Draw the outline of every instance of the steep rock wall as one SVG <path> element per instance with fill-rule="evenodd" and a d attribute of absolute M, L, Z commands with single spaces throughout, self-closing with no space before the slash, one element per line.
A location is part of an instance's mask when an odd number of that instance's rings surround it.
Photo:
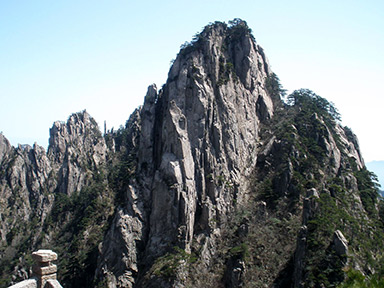
<path fill-rule="evenodd" d="M 86 111 L 70 115 L 67 123 L 56 121 L 50 131 L 50 144 L 47 153 L 44 148 L 36 144 L 32 147 L 28 145 L 20 145 L 16 148 L 12 147 L 4 136 L 0 134 L 0 199 L 0 217 L 1 221 L 0 232 L 1 246 L 0 259 L 3 263 L 7 263 L 16 257 L 24 258 L 17 256 L 40 247 L 36 245 L 46 245 L 51 247 L 55 245 L 51 237 L 61 229 L 65 223 L 53 223 L 54 228 L 48 226 L 47 220 L 52 221 L 51 211 L 57 201 L 57 195 L 63 193 L 69 196 L 80 191 L 92 182 L 95 177 L 93 171 L 99 171 L 106 162 L 107 148 L 95 121 Z M 7 266 L 3 271 L 9 278 L 11 267 Z M 17 265 L 24 266 L 21 261 Z M 22 274 L 25 279 L 27 273 Z M 18 271 L 18 266 L 13 269 Z"/>
<path fill-rule="evenodd" d="M 346 260 L 344 250 L 356 256 L 347 264 L 361 271 L 375 272 L 374 262 L 382 256 L 380 243 L 374 242 L 380 235 L 379 223 L 384 223 L 382 203 L 378 202 L 374 185 L 360 153 L 356 136 L 348 129 L 339 125 L 333 106 L 324 99 L 305 89 L 292 93 L 298 103 L 284 104 L 280 98 L 283 91 L 276 76 L 271 70 L 263 50 L 256 43 L 246 22 L 236 19 L 229 24 L 217 22 L 209 25 L 189 43 L 183 45 L 169 72 L 167 83 L 159 90 L 155 85 L 149 86 L 143 105 L 134 111 L 124 127 L 109 131 L 102 137 L 95 120 L 85 111 L 71 115 L 67 122 L 55 122 L 51 129 L 48 152 L 37 145 L 12 147 L 4 136 L 0 134 L 0 271 L 4 280 L 0 279 L 0 285 L 28 277 L 26 252 L 42 247 L 52 249 L 60 254 L 58 277 L 67 287 L 323 287 L 334 285 L 343 281 Z M 363 235 L 374 235 L 370 241 Z"/>
<path fill-rule="evenodd" d="M 262 50 L 254 41 L 246 28 L 238 35 L 224 24 L 220 23 L 206 27 L 199 37 L 198 41 L 181 50 L 170 70 L 168 80 L 158 94 L 154 86 L 150 86 L 143 106 L 140 112 L 140 123 L 141 131 L 137 155 L 138 159 L 137 177 L 127 188 L 127 200 L 126 207 L 119 210 L 103 244 L 103 251 L 99 270 L 110 276 L 110 282 L 119 287 L 132 287 L 134 280 L 132 276 L 138 274 L 137 263 L 148 263 L 167 252 L 172 246 L 178 246 L 190 253 L 192 241 L 204 235 L 205 247 L 214 246 L 215 240 L 233 208 L 234 201 L 246 201 L 247 180 L 256 162 L 255 153 L 257 146 L 259 123 L 271 118 L 274 112 L 273 101 L 266 91 L 265 84 L 270 72 L 269 65 Z M 145 243 L 145 252 L 139 253 L 136 242 Z M 110 265 L 111 259 L 119 259 L 120 265 Z M 205 253 L 209 262 L 211 250 L 207 249 Z M 113 238 L 124 239 L 114 245 Z M 129 271 L 124 276 L 123 271 Z"/>

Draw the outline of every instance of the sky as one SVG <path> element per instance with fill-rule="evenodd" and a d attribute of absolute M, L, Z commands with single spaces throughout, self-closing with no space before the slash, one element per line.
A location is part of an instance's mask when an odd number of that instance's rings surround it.
<path fill-rule="evenodd" d="M 382 113 L 384 102 L 382 83 L 384 76 L 384 0 L 265 1 L 253 0 L 245 1 L 209 0 L 179 1 L 81 0 L 50 1 L 36 0 L 0 0 L 0 130 L 13 145 L 37 143 L 46 148 L 48 144 L 49 130 L 55 120 L 66 121 L 70 114 L 86 109 L 103 128 L 105 120 L 108 128 L 123 126 L 133 110 L 142 104 L 148 86 L 154 82 L 159 88 L 165 83 L 172 58 L 176 57 L 181 44 L 192 39 L 208 23 L 216 21 L 228 21 L 238 17 L 248 22 L 259 45 L 263 47 L 273 70 L 279 77 L 284 88 L 291 92 L 296 89 L 307 88 L 335 104 L 342 116 L 342 124 L 351 128 L 358 137 L 365 162 L 384 160 L 384 141 Z"/>

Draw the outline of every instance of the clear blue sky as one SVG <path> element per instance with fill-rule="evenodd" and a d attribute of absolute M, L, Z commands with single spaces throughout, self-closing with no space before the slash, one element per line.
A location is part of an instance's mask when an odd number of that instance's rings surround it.
<path fill-rule="evenodd" d="M 50 128 L 55 120 L 65 121 L 71 113 L 86 109 L 98 122 L 101 127 L 106 119 L 108 128 L 117 128 L 126 121 L 133 110 L 142 103 L 148 85 L 155 82 L 159 88 L 165 83 L 171 60 L 175 58 L 181 44 L 189 40 L 209 22 L 231 20 L 238 17 L 247 21 L 257 41 L 265 50 L 274 71 L 279 76 L 284 87 L 290 91 L 301 88 L 307 88 L 335 103 L 342 115 L 344 125 L 349 126 L 358 135 L 365 161 L 384 160 L 382 113 L 384 102 L 382 83 L 384 79 L 384 1 L 375 0 L 276 1 L 254 0 L 244 1 L 208 0 L 182 1 L 113 1 L 69 0 L 61 1 L 1 0 L 0 5 L 0 129 L 13 145 L 36 142 L 47 148 Z"/>

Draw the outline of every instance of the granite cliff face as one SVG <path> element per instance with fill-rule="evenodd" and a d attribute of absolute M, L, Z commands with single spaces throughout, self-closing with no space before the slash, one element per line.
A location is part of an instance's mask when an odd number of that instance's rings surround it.
<path fill-rule="evenodd" d="M 74 192 L 79 191 L 87 184 L 88 176 L 85 172 L 85 168 L 88 170 L 96 170 L 106 163 L 106 157 L 107 151 L 105 142 L 100 132 L 96 121 L 90 117 L 91 116 L 85 111 L 82 113 L 74 114 L 69 117 L 67 123 L 55 122 L 50 130 L 50 134 L 49 147 L 47 155 L 55 167 L 59 174 L 58 192 L 61 192 L 70 195 Z"/>
<path fill-rule="evenodd" d="M 20 256 L 43 245 L 57 245 L 55 238 L 64 231 L 63 227 L 72 221 L 75 213 L 69 210 L 65 211 L 65 205 L 59 201 L 64 199 L 68 200 L 71 195 L 78 194 L 86 187 L 92 186 L 98 176 L 94 173 L 100 174 L 106 162 L 106 156 L 107 150 L 105 142 L 95 122 L 86 111 L 69 116 L 67 123 L 55 122 L 50 131 L 50 144 L 47 152 L 41 147 L 36 144 L 32 148 L 28 145 L 12 147 L 4 136 L 0 134 L 1 142 L 0 148 L 1 152 L 0 195 L 2 200 L 0 204 L 1 234 L 1 254 L 3 277 L 9 276 L 11 268 L 19 275 L 18 269 L 26 265 L 27 260 Z M 9 261 L 15 257 L 20 259 L 11 263 L 14 267 L 9 267 Z M 27 277 L 27 273 L 22 273 L 21 278 Z"/>
<path fill-rule="evenodd" d="M 51 129 L 48 152 L 37 145 L 12 147 L 4 136 L 0 134 L 1 259 L 3 283 L 8 284 L 7 275 L 13 274 L 15 280 L 28 276 L 26 252 L 41 247 L 55 250 L 60 255 L 59 280 L 68 287 L 318 287 L 343 282 L 345 266 L 367 273 L 379 272 L 376 263 L 381 255 L 379 243 L 361 236 L 368 231 L 377 238 L 381 235 L 382 211 L 371 175 L 365 168 L 356 137 L 349 129 L 339 125 L 337 111 L 329 102 L 308 90 L 298 90 L 289 96 L 289 106 L 281 101 L 283 91 L 277 77 L 271 70 L 262 48 L 256 44 L 250 30 L 244 21 L 236 19 L 228 24 L 217 22 L 209 25 L 189 43 L 183 45 L 169 72 L 167 83 L 159 90 L 155 85 L 149 86 L 143 105 L 134 112 L 123 128 L 101 135 L 94 119 L 85 111 L 71 115 L 66 123 L 55 122 Z"/>
<path fill-rule="evenodd" d="M 266 80 L 270 72 L 268 63 L 261 48 L 253 41 L 246 27 L 238 27 L 239 31 L 233 31 L 225 25 L 214 24 L 205 28 L 197 41 L 182 49 L 169 72 L 169 79 L 158 94 L 155 86 L 149 87 L 138 121 L 141 123 L 141 132 L 137 141 L 137 177 L 127 188 L 127 205 L 116 216 L 113 226 L 107 235 L 105 243 L 111 243 L 112 239 L 123 239 L 117 243 L 118 247 L 123 244 L 127 249 L 117 249 L 112 245 L 103 244 L 102 261 L 99 269 L 108 275 L 116 275 L 116 271 L 127 273 L 131 276 L 138 273 L 137 263 L 139 256 L 146 262 L 162 255 L 173 246 L 177 246 L 190 253 L 193 241 L 199 241 L 204 249 L 203 253 L 208 263 L 214 254 L 216 238 L 220 237 L 220 223 L 225 223 L 232 210 L 234 201 L 243 201 L 247 199 L 248 184 L 246 180 L 252 172 L 256 159 L 250 156 L 256 151 L 260 122 L 271 118 L 274 112 L 273 101 L 265 89 Z M 123 282 L 127 279 L 124 274 L 111 280 L 118 285 L 132 286 Z M 144 243 L 145 249 L 143 255 L 138 255 L 137 242 Z M 111 266 L 112 259 L 122 259 L 122 263 Z"/>

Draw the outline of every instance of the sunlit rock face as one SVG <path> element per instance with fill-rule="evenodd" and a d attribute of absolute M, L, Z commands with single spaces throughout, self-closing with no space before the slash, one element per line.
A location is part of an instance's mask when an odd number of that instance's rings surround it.
<path fill-rule="evenodd" d="M 374 197 L 355 135 L 336 121 L 327 109 L 329 103 L 304 89 L 300 93 L 301 105 L 286 104 L 281 100 L 282 92 L 277 76 L 272 72 L 263 50 L 256 42 L 245 22 L 236 18 L 228 24 L 218 22 L 208 25 L 190 43 L 184 44 L 170 69 L 167 81 L 160 90 L 154 84 L 149 86 L 142 106 L 134 111 L 123 127 L 101 134 L 96 122 L 86 111 L 72 114 L 66 122 L 55 122 L 51 128 L 48 151 L 37 145 L 12 147 L 4 136 L 0 133 L 0 264 L 6 263 L 2 277 L 14 276 L 9 283 L 28 277 L 26 252 L 44 248 L 55 250 L 59 254 L 58 279 L 68 287 L 305 287 L 308 279 L 323 279 L 315 271 L 331 271 L 320 265 L 339 263 L 338 272 L 343 273 L 347 255 L 360 254 L 354 234 L 362 235 L 377 224 L 380 208 Z M 362 252 L 355 262 L 347 262 L 359 269 L 375 270 L 365 265 Z M 315 282 L 311 287 L 323 287 L 325 283 Z M 379 252 L 371 250 L 372 255 L 379 259 Z M 339 283 L 341 278 L 334 279 L 331 285 Z"/>
<path fill-rule="evenodd" d="M 255 42 L 245 26 L 236 32 L 223 23 L 208 25 L 199 36 L 197 41 L 181 50 L 170 69 L 167 82 L 159 92 L 154 85 L 149 87 L 138 121 L 141 127 L 140 140 L 138 140 L 138 178 L 127 188 L 128 200 L 125 209 L 118 213 L 104 243 L 100 269 L 119 287 L 129 287 L 134 284 L 122 284 L 122 273 L 117 271 L 128 271 L 127 280 L 137 273 L 137 262 L 140 257 L 148 264 L 155 258 L 162 255 L 173 245 L 179 246 L 187 252 L 191 251 L 192 242 L 198 239 L 203 242 L 205 261 L 209 262 L 214 250 L 216 238 L 220 236 L 220 223 L 224 223 L 233 209 L 233 203 L 237 201 L 246 201 L 246 192 L 249 184 L 247 180 L 256 162 L 256 154 L 260 122 L 270 119 L 275 111 L 273 101 L 265 89 L 267 77 L 271 71 L 263 50 Z M 116 237 L 126 242 L 125 249 L 118 249 L 111 244 Z M 145 251 L 138 253 L 137 243 L 145 242 Z M 113 259 L 120 259 L 120 265 L 108 265 Z M 123 217 L 132 219 L 128 224 Z M 118 273 L 118 277 L 110 276 Z M 123 245 L 120 241 L 117 246 Z M 212 251 L 207 247 L 213 247 Z"/>
<path fill-rule="evenodd" d="M 84 112 L 71 115 L 66 123 L 57 121 L 55 122 L 50 130 L 50 135 L 49 146 L 47 156 L 53 162 L 56 169 L 58 169 L 59 178 L 58 179 L 59 191 L 70 195 L 74 192 L 79 191 L 86 185 L 90 175 L 84 173 L 86 169 L 91 168 L 91 169 L 99 167 L 106 163 L 107 147 L 96 122 L 85 110 Z"/>
<path fill-rule="evenodd" d="M 67 122 L 55 122 L 51 130 L 48 152 L 42 147 L 36 144 L 32 147 L 28 145 L 20 145 L 16 148 L 12 147 L 4 136 L 0 134 L 0 198 L 4 200 L 0 201 L 0 235 L 3 249 L 2 259 L 11 259 L 20 253 L 17 249 L 23 244 L 23 249 L 34 249 L 43 242 L 48 243 L 43 245 L 53 245 L 51 235 L 64 227 L 62 223 L 54 223 L 55 228 L 47 233 L 47 221 L 49 217 L 57 195 L 63 193 L 70 197 L 73 193 L 78 193 L 91 182 L 94 177 L 91 171 L 96 171 L 105 164 L 106 160 L 107 147 L 94 119 L 85 111 L 70 116 Z M 17 265 L 14 271 L 18 271 Z"/>

